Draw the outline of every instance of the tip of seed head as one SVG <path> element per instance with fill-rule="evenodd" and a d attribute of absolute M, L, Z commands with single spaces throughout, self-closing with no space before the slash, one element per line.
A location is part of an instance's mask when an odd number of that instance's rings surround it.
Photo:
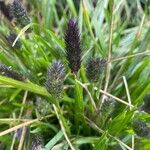
<path fill-rule="evenodd" d="M 73 27 L 76 26 L 77 22 L 77 20 L 73 18 L 74 19 L 70 19 L 68 25 L 69 27 Z"/>

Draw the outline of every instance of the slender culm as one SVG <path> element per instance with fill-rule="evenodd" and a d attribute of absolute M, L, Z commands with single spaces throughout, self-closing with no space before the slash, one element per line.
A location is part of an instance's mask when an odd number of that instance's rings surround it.
<path fill-rule="evenodd" d="M 4 1 L 0 1 L 0 10 L 6 18 L 10 21 L 14 18 L 10 15 L 9 9 L 9 6 L 6 5 Z"/>
<path fill-rule="evenodd" d="M 12 69 L 12 68 L 5 65 L 1 63 L 0 64 L 0 75 L 5 75 L 3 76 L 9 77 L 13 79 L 21 81 L 25 81 L 26 79 L 22 74 L 18 73 Z"/>
<path fill-rule="evenodd" d="M 78 70 L 79 71 L 81 64 L 81 55 L 80 38 L 79 31 L 77 21 L 73 20 L 75 19 L 70 19 L 68 25 L 65 35 L 65 39 L 66 51 L 66 55 L 68 62 L 68 64 L 72 72 L 72 73 L 77 74 Z"/>
<path fill-rule="evenodd" d="M 30 18 L 29 18 L 25 9 L 22 5 L 20 1 L 18 0 L 13 0 L 12 4 L 10 4 L 10 13 L 12 17 L 16 20 L 18 26 L 19 25 L 21 28 L 29 24 L 30 22 Z"/>
<path fill-rule="evenodd" d="M 147 126 L 144 122 L 137 120 L 135 122 L 134 120 L 132 127 L 133 125 L 133 129 L 136 134 L 140 137 L 146 138 L 150 138 L 150 127 Z"/>
<path fill-rule="evenodd" d="M 98 58 L 90 58 L 87 63 L 86 68 L 86 73 L 89 80 L 93 82 L 97 82 L 99 80 L 100 76 L 102 73 L 104 69 L 105 63 L 106 65 L 106 60 Z"/>
<path fill-rule="evenodd" d="M 45 85 L 47 89 L 52 96 L 57 99 L 60 99 L 62 95 L 63 85 L 65 76 L 65 72 L 63 64 L 62 65 L 60 61 L 55 61 L 57 60 L 53 61 L 51 66 L 49 68 L 47 74 L 46 81 Z"/>

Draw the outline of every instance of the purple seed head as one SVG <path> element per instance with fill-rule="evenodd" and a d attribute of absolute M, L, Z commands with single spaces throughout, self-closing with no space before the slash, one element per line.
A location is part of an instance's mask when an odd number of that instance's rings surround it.
<path fill-rule="evenodd" d="M 79 33 L 78 24 L 76 20 L 74 19 L 70 19 L 68 23 L 68 26 L 65 34 L 65 38 L 66 52 L 66 57 L 68 61 L 68 64 L 72 72 L 72 73 L 77 74 L 78 70 L 80 69 L 81 63 L 81 52 L 80 41 L 80 37 Z"/>

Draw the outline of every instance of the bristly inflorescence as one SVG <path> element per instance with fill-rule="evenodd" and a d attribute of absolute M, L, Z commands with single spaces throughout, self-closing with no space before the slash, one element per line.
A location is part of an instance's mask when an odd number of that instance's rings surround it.
<path fill-rule="evenodd" d="M 20 1 L 18 0 L 13 0 L 12 4 L 10 4 L 10 15 L 15 19 L 17 23 L 21 28 L 29 24 L 30 22 L 30 18 L 29 18 L 25 9 L 22 5 Z"/>
<path fill-rule="evenodd" d="M 55 61 L 57 60 L 53 61 L 51 66 L 49 68 L 47 74 L 46 81 L 45 85 L 47 89 L 52 96 L 57 99 L 60 99 L 62 95 L 63 85 L 65 77 L 65 70 L 63 64 L 59 61 Z"/>
<path fill-rule="evenodd" d="M 80 37 L 79 33 L 78 24 L 76 20 L 72 19 L 70 19 L 68 25 L 65 35 L 65 39 L 66 51 L 66 56 L 69 64 L 70 70 L 71 68 L 72 73 L 77 74 L 78 70 L 79 71 L 81 64 L 81 52 L 80 41 Z"/>
<path fill-rule="evenodd" d="M 89 80 L 93 82 L 97 82 L 99 80 L 100 76 L 102 73 L 104 69 L 105 63 L 106 65 L 106 60 L 98 58 L 90 58 L 87 63 L 86 70 L 87 76 Z"/>
<path fill-rule="evenodd" d="M 43 98 L 38 96 L 36 97 L 35 106 L 39 114 L 43 116 L 50 114 L 51 110 L 51 106 L 50 102 L 47 101 Z"/>
<path fill-rule="evenodd" d="M 13 79 L 21 81 L 25 81 L 26 79 L 22 74 L 18 73 L 12 69 L 12 68 L 5 65 L 1 63 L 0 64 L 0 75 L 5 75 L 3 76 L 9 77 Z"/>
<path fill-rule="evenodd" d="M 133 129 L 138 136 L 144 138 L 150 138 L 150 127 L 147 126 L 144 122 L 137 120 L 138 121 L 134 121 L 132 127 L 133 125 Z"/>

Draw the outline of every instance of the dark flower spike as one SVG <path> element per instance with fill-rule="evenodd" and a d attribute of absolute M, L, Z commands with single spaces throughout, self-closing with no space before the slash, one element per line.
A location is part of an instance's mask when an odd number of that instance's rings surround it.
<path fill-rule="evenodd" d="M 11 16 L 15 19 L 18 25 L 22 28 L 30 23 L 30 18 L 28 16 L 26 11 L 19 0 L 13 0 L 12 4 L 10 4 L 10 12 Z"/>
<path fill-rule="evenodd" d="M 133 125 L 133 129 L 138 136 L 144 138 L 150 138 L 150 127 L 147 126 L 144 122 L 140 121 L 134 121 L 132 127 Z"/>
<path fill-rule="evenodd" d="M 16 72 L 17 71 L 12 70 L 12 68 L 5 65 L 1 63 L 0 64 L 0 75 L 5 75 L 3 76 L 9 77 L 13 79 L 21 81 L 25 81 L 26 79 L 23 75 Z"/>
<path fill-rule="evenodd" d="M 97 82 L 99 80 L 100 76 L 102 73 L 104 69 L 105 63 L 106 65 L 106 60 L 98 58 L 90 58 L 87 63 L 86 71 L 88 79 L 93 82 Z"/>
<path fill-rule="evenodd" d="M 10 21 L 14 18 L 10 15 L 9 9 L 9 6 L 6 5 L 4 1 L 0 1 L 0 10 L 6 18 Z"/>
<path fill-rule="evenodd" d="M 80 38 L 79 31 L 77 21 L 73 20 L 75 19 L 70 19 L 68 25 L 68 27 L 66 31 L 65 38 L 66 51 L 66 55 L 68 62 L 68 64 L 72 72 L 72 73 L 77 74 L 78 70 L 80 69 L 81 63 L 81 55 Z"/>
<path fill-rule="evenodd" d="M 49 68 L 47 74 L 46 81 L 45 85 L 47 89 L 52 96 L 57 99 L 60 99 L 62 95 L 63 85 L 65 76 L 65 72 L 64 67 L 61 63 L 60 61 L 53 61 L 51 66 Z"/>
<path fill-rule="evenodd" d="M 35 150 L 41 150 L 44 146 L 44 142 L 42 136 L 38 134 L 33 134 L 32 137 L 32 143 L 31 147 L 33 147 L 30 149 Z"/>
<path fill-rule="evenodd" d="M 11 47 L 12 45 L 15 40 L 17 36 L 15 33 L 11 33 L 7 36 L 7 40 L 10 45 Z M 18 39 L 14 47 L 15 48 L 19 49 L 21 46 L 21 44 L 19 40 Z"/>

